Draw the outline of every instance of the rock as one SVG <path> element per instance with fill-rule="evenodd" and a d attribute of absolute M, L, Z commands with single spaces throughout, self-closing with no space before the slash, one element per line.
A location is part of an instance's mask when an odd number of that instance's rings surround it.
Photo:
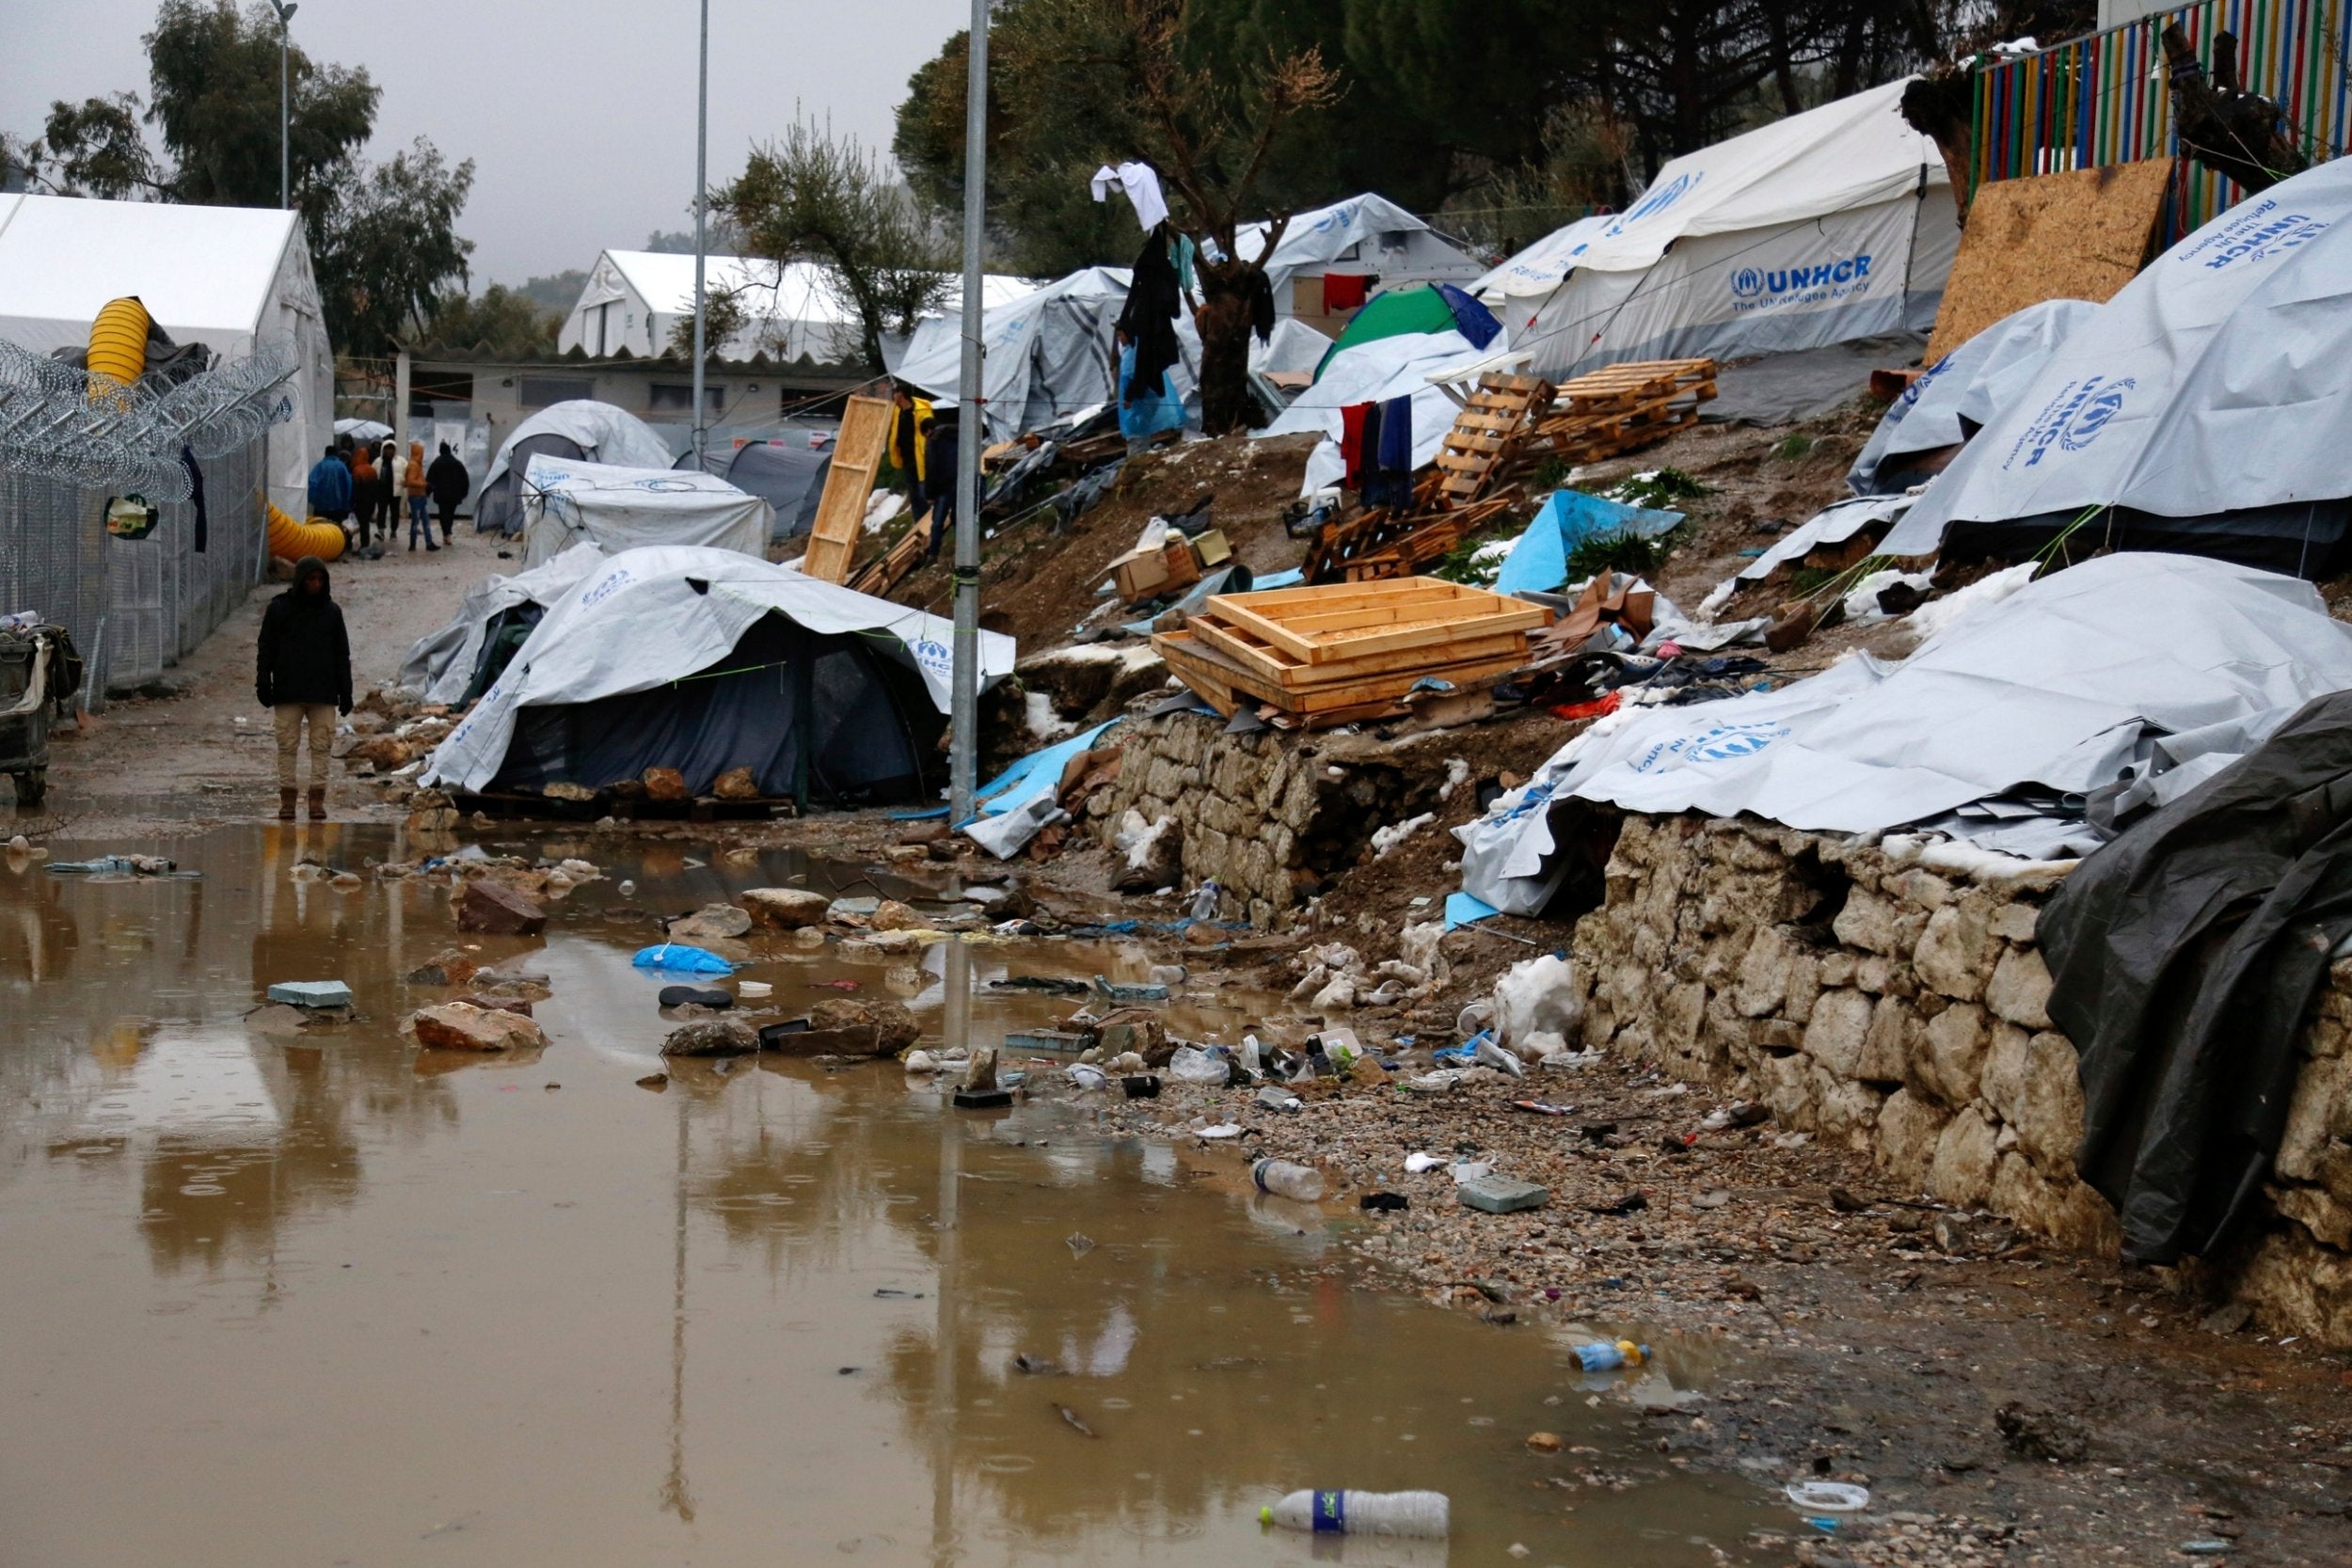
<path fill-rule="evenodd" d="M 688 792 L 683 774 L 675 768 L 654 767 L 645 769 L 641 777 L 645 798 L 654 801 L 677 802 L 688 800 Z"/>
<path fill-rule="evenodd" d="M 541 794 L 548 799 L 575 803 L 584 803 L 595 800 L 597 792 L 583 785 L 570 782 L 559 781 L 543 785 Z"/>
<path fill-rule="evenodd" d="M 1998 1158 L 1994 1130 L 1972 1106 L 1957 1114 L 1940 1135 L 1928 1176 L 1928 1191 L 1938 1200 L 1968 1209 L 1983 1204 L 1989 1193 Z"/>
<path fill-rule="evenodd" d="M 2002 954 L 1985 989 L 1984 1003 L 1995 1015 L 2011 1023 L 2030 1029 L 2048 1030 L 2053 1024 L 2045 1007 L 2054 987 L 2042 955 L 2035 948 L 2010 948 Z"/>
<path fill-rule="evenodd" d="M 665 928 L 665 939 L 671 942 L 700 945 L 743 937 L 752 928 L 753 917 L 747 911 L 732 904 L 715 902 L 705 906 L 692 914 L 668 923 Z"/>
<path fill-rule="evenodd" d="M 2085 1108 L 2076 1052 L 2064 1036 L 2046 1030 L 2031 1035 L 2026 1051 L 2023 1094 L 2015 1107 L 2003 1114 L 2015 1130 L 2026 1151 L 2042 1169 L 2074 1176 L 2074 1152 L 2081 1141 Z"/>
<path fill-rule="evenodd" d="M 1524 1440 L 1525 1446 L 1535 1452 L 1555 1453 L 1561 1451 L 1566 1444 L 1559 1434 L 1549 1432 L 1536 1432 L 1529 1434 Z"/>
<path fill-rule="evenodd" d="M 720 799 L 730 800 L 747 800 L 760 799 L 760 793 L 755 777 L 749 767 L 739 767 L 723 771 L 712 783 L 712 793 Z"/>
<path fill-rule="evenodd" d="M 749 890 L 739 895 L 741 905 L 755 925 L 770 929 L 795 930 L 822 924 L 831 900 L 825 895 L 795 888 L 762 888 Z"/>
<path fill-rule="evenodd" d="M 1948 1118 L 1946 1112 L 1924 1097 L 1906 1087 L 1889 1097 L 1880 1113 L 1877 1143 L 1880 1161 L 1907 1193 L 1924 1191 L 1939 1142 Z"/>
<path fill-rule="evenodd" d="M 1948 1256 L 1963 1258 L 1995 1256 L 2015 1244 L 2017 1228 L 2006 1219 L 1958 1212 L 1943 1212 L 1935 1216 L 1931 1230 L 1939 1248 Z"/>
<path fill-rule="evenodd" d="M 818 1003 L 811 1009 L 810 1018 L 813 1029 L 845 1029 L 863 1025 L 875 1030 L 875 1053 L 896 1055 L 914 1045 L 920 1034 L 913 1015 L 900 1004 L 888 1001 L 866 1002 L 843 999 Z"/>
<path fill-rule="evenodd" d="M 1955 1004 L 1930 1019 L 1923 1033 L 1923 1049 L 1915 1054 L 1912 1065 L 1915 1079 L 1947 1106 L 1963 1106 L 1977 1098 L 1990 1043 L 1984 1009 L 1974 1004 Z"/>
<path fill-rule="evenodd" d="M 544 1046 L 545 1037 L 542 1028 L 528 1016 L 458 1001 L 421 1009 L 408 1018 L 405 1026 L 422 1047 L 440 1050 L 494 1052 Z"/>
<path fill-rule="evenodd" d="M 2292 1095 L 2275 1164 L 2278 1175 L 2293 1181 L 2312 1181 L 2321 1177 L 2332 1141 L 2352 1136 L 2352 1055 L 2330 1055 L 2305 1061 Z"/>
<path fill-rule="evenodd" d="M 1979 1001 L 1983 991 L 1983 969 L 1990 939 L 1980 893 L 1938 909 L 1930 918 L 1914 953 L 1914 967 L 1921 982 L 1930 989 L 1959 1001 Z"/>
<path fill-rule="evenodd" d="M 759 1035 L 752 1025 L 734 1018 L 691 1022 L 669 1033 L 660 1050 L 664 1056 L 716 1057 L 756 1053 L 760 1048 Z"/>
<path fill-rule="evenodd" d="M 1495 1214 L 1503 1214 L 1542 1208 L 1549 1202 L 1549 1193 L 1542 1186 L 1496 1176 L 1485 1176 L 1456 1185 L 1457 1202 L 1463 1207 Z"/>
<path fill-rule="evenodd" d="M 1816 1002 L 1804 1038 L 1803 1051 L 1836 1077 L 1851 1078 L 1861 1061 L 1871 1024 L 1873 1006 L 1872 998 L 1851 988 L 1822 992 Z"/>
<path fill-rule="evenodd" d="M 910 930 L 922 928 L 928 923 L 907 904 L 895 900 L 883 899 L 867 918 L 868 928 L 880 932 Z"/>
<path fill-rule="evenodd" d="M 355 1001 L 349 986 L 341 980 L 274 982 L 267 989 L 268 1001 L 308 1009 L 333 1008 L 350 1008 Z"/>
<path fill-rule="evenodd" d="M 358 740 L 343 754 L 347 762 L 364 762 L 382 771 L 392 771 L 405 766 L 421 753 L 421 748 L 409 741 L 391 736 L 375 736 Z"/>
<path fill-rule="evenodd" d="M 2062 1464 L 2079 1463 L 2089 1455 L 2089 1441 L 2081 1425 L 2074 1418 L 2056 1412 L 2031 1409 L 2014 1401 L 1996 1409 L 1994 1420 L 2008 1451 L 2017 1458 Z"/>
<path fill-rule="evenodd" d="M 413 809 L 405 820 L 405 826 L 410 832 L 427 833 L 444 833 L 453 831 L 460 821 L 460 815 L 453 806 L 444 804 L 437 806 L 421 806 Z"/>
<path fill-rule="evenodd" d="M 532 1001 L 522 997 L 478 993 L 473 993 L 463 999 L 469 1005 L 487 1010 L 505 1012 L 527 1018 L 532 1016 Z"/>
<path fill-rule="evenodd" d="M 473 978 L 479 968 L 477 962 L 462 950 L 450 949 L 436 955 L 404 976 L 405 983 L 420 985 L 464 985 Z"/>
<path fill-rule="evenodd" d="M 536 903 L 520 894 L 493 882 L 478 880 L 468 883 L 455 898 L 457 925 L 460 930 L 502 935 L 537 936 L 545 929 L 548 915 Z"/>

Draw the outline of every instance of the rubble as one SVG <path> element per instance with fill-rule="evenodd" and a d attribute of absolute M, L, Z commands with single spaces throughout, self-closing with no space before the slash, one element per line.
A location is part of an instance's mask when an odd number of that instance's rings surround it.
<path fill-rule="evenodd" d="M 534 1020 L 520 1013 L 458 1001 L 420 1009 L 406 1020 L 403 1028 L 427 1049 L 493 1053 L 544 1046 L 546 1035 Z"/>
<path fill-rule="evenodd" d="M 453 898 L 459 930 L 499 935 L 537 936 L 544 930 L 548 918 L 545 911 L 526 896 L 489 879 L 469 880 Z"/>

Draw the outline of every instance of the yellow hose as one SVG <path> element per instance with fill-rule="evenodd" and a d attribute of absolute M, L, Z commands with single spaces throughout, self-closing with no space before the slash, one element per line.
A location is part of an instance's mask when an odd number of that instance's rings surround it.
<path fill-rule="evenodd" d="M 298 521 L 263 497 L 267 516 L 267 542 L 270 555 L 292 562 L 311 555 L 326 562 L 339 559 L 344 548 L 345 537 L 341 526 L 327 520 Z"/>
<path fill-rule="evenodd" d="M 88 339 L 87 366 L 93 377 L 104 377 L 110 383 L 125 386 L 136 382 L 143 372 L 151 317 L 137 296 L 124 296 L 108 302 L 97 314 Z M 101 387 L 94 379 L 92 388 L 93 400 L 100 394 Z"/>

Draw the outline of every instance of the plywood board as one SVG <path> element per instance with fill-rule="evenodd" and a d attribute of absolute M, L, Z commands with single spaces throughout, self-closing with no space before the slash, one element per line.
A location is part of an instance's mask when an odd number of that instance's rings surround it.
<path fill-rule="evenodd" d="M 866 506 L 882 462 L 895 405 L 889 400 L 853 397 L 848 400 L 824 489 L 800 569 L 806 575 L 837 584 L 847 580 L 863 531 Z"/>
<path fill-rule="evenodd" d="M 2054 298 L 2077 298 L 2104 304 L 2138 272 L 2150 256 L 2175 166 L 2169 158 L 1982 183 L 1975 195 L 1924 360 L 1931 366 L 1968 339 L 2016 310 Z"/>

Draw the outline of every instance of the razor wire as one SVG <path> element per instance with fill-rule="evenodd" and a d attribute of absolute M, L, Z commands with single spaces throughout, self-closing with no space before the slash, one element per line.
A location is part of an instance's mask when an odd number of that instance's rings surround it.
<path fill-rule="evenodd" d="M 193 483 L 182 455 L 183 448 L 201 460 L 241 450 L 294 413 L 293 401 L 282 386 L 294 374 L 299 361 L 289 346 L 273 344 L 173 382 L 152 373 L 128 384 L 0 340 L 0 470 L 86 487 L 119 486 L 159 502 L 189 499 Z"/>

